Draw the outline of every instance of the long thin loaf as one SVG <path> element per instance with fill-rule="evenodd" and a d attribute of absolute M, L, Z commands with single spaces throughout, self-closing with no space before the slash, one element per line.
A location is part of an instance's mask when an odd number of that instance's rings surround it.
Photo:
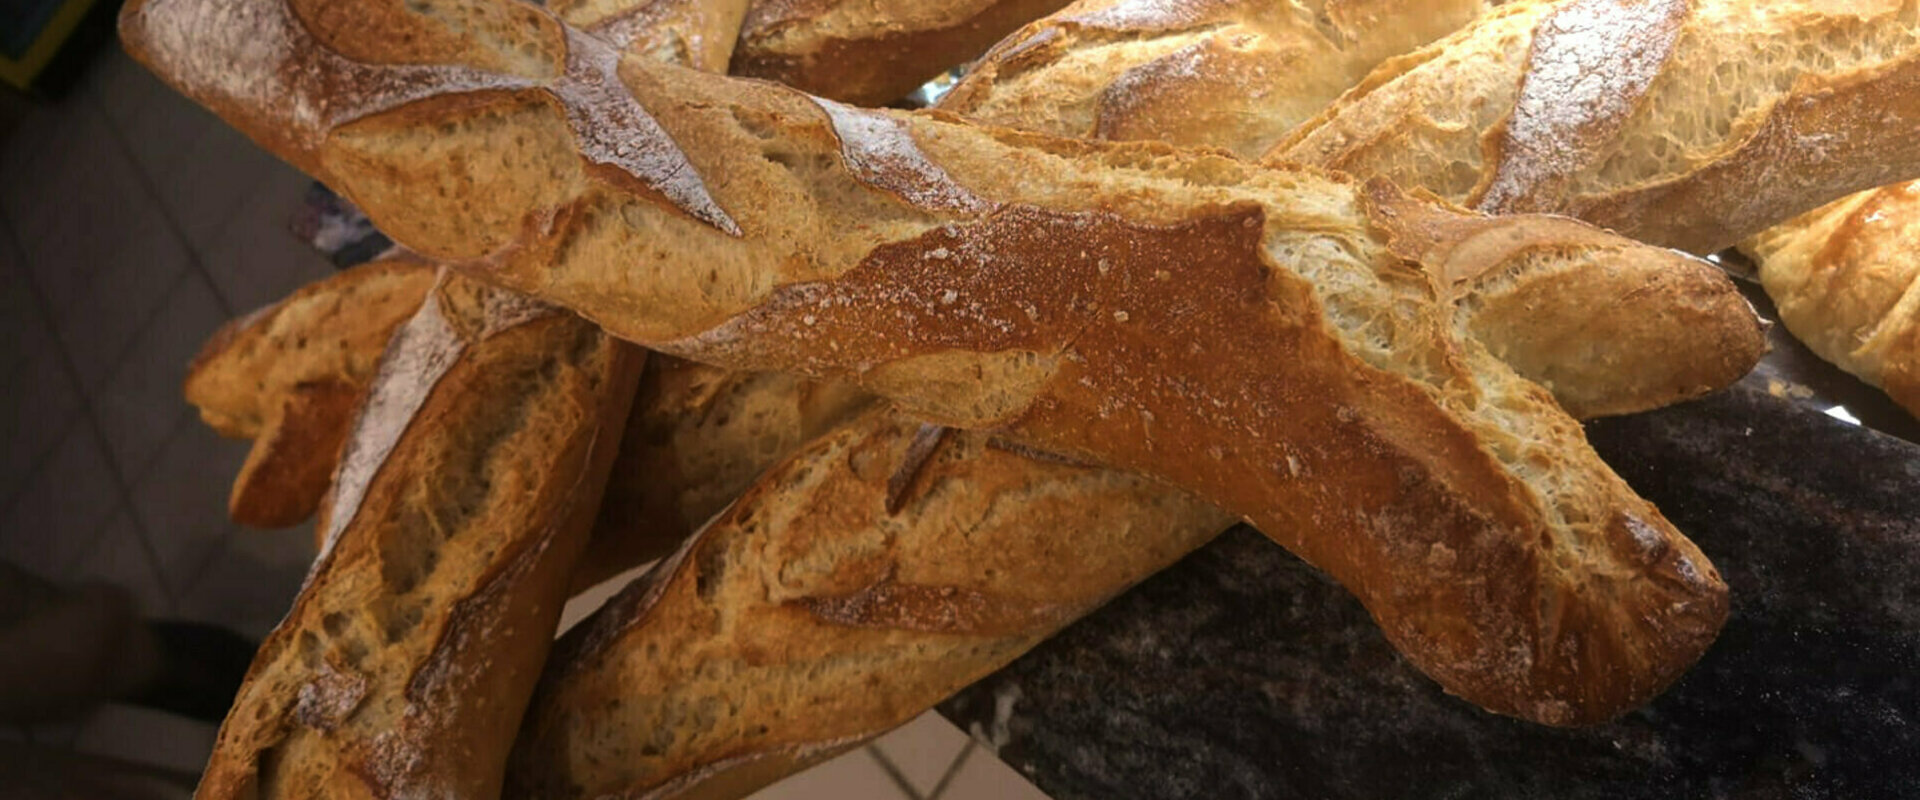
<path fill-rule="evenodd" d="M 773 470 L 673 556 L 559 643 L 515 748 L 506 797 L 550 800 L 615 796 L 714 800 L 737 797 L 894 727 L 1016 657 L 1061 627 L 1211 538 L 1231 518 L 1141 477 L 1106 469 L 1039 462 L 1001 448 L 988 433 L 954 432 L 929 442 L 926 427 L 877 408 L 808 444 Z"/>
<path fill-rule="evenodd" d="M 1487 212 L 1564 212 L 1645 241 L 1703 253 L 1716 251 L 1845 194 L 1920 176 L 1920 79 L 1920 6 L 1910 0 L 1752 3 L 1741 0 L 1530 0 L 1508 4 L 1457 34 L 1389 63 L 1274 148 L 1268 158 L 1382 176 Z"/>
<path fill-rule="evenodd" d="M 1453 32 L 1483 12 L 1483 0 L 1335 0 L 1318 2 L 1249 0 L 1081 0 L 1008 36 L 971 66 L 967 75 L 940 102 L 941 108 L 977 121 L 1066 137 L 1157 141 L 1223 148 L 1249 160 L 1260 157 L 1293 128 L 1358 83 L 1376 64 Z"/>
<path fill-rule="evenodd" d="M 1354 590 L 1402 651 L 1451 690 L 1495 710 L 1558 723 L 1603 718 L 1640 701 L 1676 677 L 1710 643 L 1727 609 L 1723 585 L 1700 553 L 1603 465 L 1544 391 L 1520 378 L 1459 329 L 1449 282 L 1421 259 L 1462 254 L 1487 222 L 1396 193 L 1303 169 L 1259 169 L 1231 159 L 1158 146 L 1078 143 L 967 126 L 937 116 L 860 111 L 764 84 L 734 81 L 627 59 L 528 7 L 478 3 L 447 19 L 372 2 L 329 5 L 342 18 L 379 14 L 398 39 L 377 56 L 350 57 L 294 3 L 148 0 L 127 6 L 122 31 L 139 56 L 250 134 L 340 188 L 401 242 L 511 286 L 570 306 L 633 341 L 725 366 L 850 377 L 924 418 L 970 428 L 996 427 L 1029 445 L 1162 478 L 1249 520 Z M 1461 259 L 1456 275 L 1505 274 L 1558 268 L 1557 249 L 1528 247 Z M 463 33 L 494 14 L 519 20 L 490 41 Z M 1666 253 L 1616 239 L 1611 259 L 1673 259 Z M 234 70 L 277 78 L 239 87 L 216 77 Z M 1515 216 L 1501 226 L 1545 223 Z"/>
<path fill-rule="evenodd" d="M 577 559 L 587 543 L 645 354 L 582 319 L 531 298 L 443 271 L 440 282 L 389 344 L 346 443 L 319 524 L 324 544 L 295 606 L 256 657 L 197 792 L 203 798 L 301 796 L 386 798 L 498 796 L 509 746 L 544 659 Z M 321 7 L 307 9 L 314 24 L 378 38 L 385 32 Z M 482 39 L 489 33 L 483 17 L 461 34 Z M 631 46 L 611 35 L 599 47 Z"/>
<path fill-rule="evenodd" d="M 860 105 L 880 105 L 895 101 L 944 71 L 973 58 L 1007 33 L 1066 4 L 1070 0 L 755 0 L 748 12 L 731 67 L 733 74 L 777 81 L 817 95 Z"/>
<path fill-rule="evenodd" d="M 311 516 L 325 492 L 353 414 L 392 331 L 417 309 L 433 279 L 433 269 L 421 259 L 400 255 L 351 269 L 301 289 L 280 302 L 224 326 L 214 334 L 193 361 L 183 387 L 187 401 L 197 407 L 203 421 L 223 435 L 255 441 L 235 483 L 229 501 L 229 515 L 240 524 L 270 528 L 293 526 Z"/>
<path fill-rule="evenodd" d="M 357 420 L 320 522 L 327 542 L 292 610 L 264 643 L 225 723 L 197 795 L 202 798 L 491 796 L 498 793 L 507 748 L 545 654 L 574 560 L 587 538 L 639 367 L 640 353 L 561 310 L 455 277 L 446 279 L 394 338 Z"/>

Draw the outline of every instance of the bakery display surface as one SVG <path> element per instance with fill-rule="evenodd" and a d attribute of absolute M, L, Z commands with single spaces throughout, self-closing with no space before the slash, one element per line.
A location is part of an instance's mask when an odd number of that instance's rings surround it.
<path fill-rule="evenodd" d="M 260 651 L 201 785 L 201 798 L 302 796 L 737 797 L 875 737 L 936 704 L 1058 796 L 1491 795 L 1646 796 L 1794 789 L 1867 795 L 1914 779 L 1889 761 L 1920 753 L 1908 718 L 1920 628 L 1904 575 L 1920 544 L 1907 491 L 1920 477 L 1914 446 L 1798 408 L 1848 384 L 1757 315 L 1774 313 L 1742 273 L 1669 247 L 1715 250 L 1845 193 L 1920 173 L 1909 130 L 1920 113 L 1920 7 L 1608 0 L 1415 5 L 1378 0 L 1269 4 L 1239 0 L 840 2 L 833 0 L 132 0 L 120 27 L 128 52 L 181 92 L 362 209 L 398 249 L 221 330 L 196 362 L 186 390 L 209 425 L 256 443 L 231 495 L 234 520 L 288 526 L 319 510 L 320 555 L 293 610 Z M 569 591 L 656 557 L 656 565 L 556 644 L 548 634 Z M 917 82 L 985 50 L 977 67 L 933 110 L 874 109 Z"/>
<path fill-rule="evenodd" d="M 1055 798 L 1270 797 L 1362 798 L 1527 797 L 1579 798 L 1772 797 L 1903 798 L 1920 786 L 1920 625 L 1920 492 L 1920 445 L 1840 421 L 1772 394 L 1766 379 L 1750 379 L 1727 392 L 1672 408 L 1591 423 L 1589 437 L 1625 479 L 1688 531 L 1721 569 L 1733 600 L 1727 626 L 1699 664 L 1658 699 L 1612 722 L 1583 729 L 1553 730 L 1487 715 L 1435 689 L 1395 657 L 1361 608 L 1310 568 L 1238 528 L 939 707 Z"/>

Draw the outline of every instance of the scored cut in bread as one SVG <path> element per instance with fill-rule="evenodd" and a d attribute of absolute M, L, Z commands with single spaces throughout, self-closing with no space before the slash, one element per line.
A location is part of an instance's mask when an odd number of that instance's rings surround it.
<path fill-rule="evenodd" d="M 971 65 L 966 76 L 939 101 L 940 108 L 976 121 L 1065 137 L 1157 141 L 1224 148 L 1247 160 L 1260 157 L 1296 125 L 1320 111 L 1382 61 L 1424 45 L 1467 24 L 1485 10 L 1482 0 L 1336 0 L 1321 2 L 1253 0 L 1081 0 L 1010 35 Z"/>
<path fill-rule="evenodd" d="M 1256 157 L 1360 80 L 1375 64 L 1453 31 L 1485 10 L 1479 2 L 1414 3 L 1403 0 L 1364 0 L 1319 6 L 1239 0 L 1083 0 L 1014 34 L 987 54 L 937 107 L 974 120 L 1048 134 L 1224 147 L 1243 157 Z M 1729 385 L 1747 372 L 1764 351 L 1749 310 L 1730 282 L 1705 270 L 1667 270 L 1657 263 L 1616 260 L 1603 269 L 1569 269 L 1484 280 L 1463 288 L 1470 331 L 1523 376 L 1542 384 L 1577 419 L 1631 413 L 1690 399 Z M 1428 185 L 1447 176 L 1415 172 L 1393 176 L 1412 185 Z M 1546 235 L 1579 238 L 1569 227 Z"/>
<path fill-rule="evenodd" d="M 574 576 L 574 589 L 583 590 L 638 565 L 669 555 L 688 537 L 745 491 L 762 472 L 795 449 L 873 402 L 871 397 L 840 381 L 813 382 L 789 374 L 736 372 L 657 354 L 648 360 L 595 526 L 593 539 Z"/>
<path fill-rule="evenodd" d="M 874 409 L 825 434 L 776 466 L 683 548 L 562 638 L 537 692 L 511 761 L 506 797 L 552 799 L 600 797 L 733 799 L 893 728 L 1010 661 L 1055 631 L 1213 537 L 1231 517 L 1140 476 L 1107 469 L 1042 462 L 999 448 L 988 433 L 955 431 L 941 438 L 896 498 L 896 471 L 923 437 L 923 426 L 887 409 Z"/>
<path fill-rule="evenodd" d="M 1902 183 L 1852 195 L 1760 233 L 1740 246 L 1758 263 L 1760 281 L 1778 309 L 1782 323 L 1816 354 L 1884 391 L 1910 413 L 1920 418 L 1920 183 Z"/>
<path fill-rule="evenodd" d="M 735 75 L 778 81 L 816 95 L 858 105 L 878 106 L 899 100 L 937 75 L 976 56 L 1011 30 L 1064 6 L 1070 0 L 754 0 L 745 19 L 730 71 Z"/>
<path fill-rule="evenodd" d="M 1487 212 L 1562 212 L 1647 242 L 1705 254 L 1723 249 L 1779 222 L 1855 191 L 1920 176 L 1920 139 L 1910 134 L 1920 123 L 1920 9 L 1905 0 L 1864 0 L 1842 3 L 1795 0 L 1757 5 L 1743 0 L 1570 0 L 1508 3 L 1467 28 L 1416 52 L 1389 61 L 1270 151 L 1270 160 L 1322 165 L 1360 175 L 1381 176 Z"/>
<path fill-rule="evenodd" d="M 261 649 L 239 693 L 196 794 L 203 799 L 276 796 L 380 798 L 498 796 L 509 746 L 544 659 L 578 558 L 587 543 L 645 353 L 553 305 L 443 271 L 433 291 L 389 343 L 345 445 L 319 524 L 323 546 L 293 609 Z M 306 8 L 309 23 L 376 43 L 393 31 L 330 5 Z M 459 36 L 470 44 L 513 18 L 513 8 L 500 6 L 467 18 Z M 615 36 L 594 43 L 606 51 L 635 44 Z M 229 6 L 223 12 L 244 16 L 257 7 Z M 242 45 L 272 50 L 270 38 Z"/>
<path fill-rule="evenodd" d="M 562 310 L 458 277 L 447 277 L 392 340 L 354 425 L 320 521 L 326 542 L 291 611 L 261 647 L 225 722 L 196 796 L 201 798 L 302 797 L 392 798 L 497 796 L 507 750 L 545 655 L 574 560 L 586 541 L 643 354 Z"/>
<path fill-rule="evenodd" d="M 264 528 L 290 527 L 310 517 L 325 492 L 353 410 L 371 377 L 378 358 L 392 332 L 415 311 L 433 280 L 433 270 L 425 260 L 399 252 L 310 284 L 275 304 L 226 324 L 210 338 L 192 362 L 183 388 L 187 401 L 197 407 L 203 421 L 222 435 L 255 440 L 230 494 L 229 515 L 240 524 Z"/>
<path fill-rule="evenodd" d="M 371 1 L 328 5 L 342 19 L 360 15 L 393 32 L 373 61 L 310 23 L 304 4 L 251 0 L 240 15 L 208 0 L 143 0 L 123 11 L 123 34 L 136 56 L 262 143 L 340 188 L 400 242 L 514 288 L 568 306 L 634 342 L 724 366 L 849 378 L 922 418 L 968 428 L 996 427 L 1019 443 L 1163 479 L 1252 522 L 1353 590 L 1407 657 L 1453 692 L 1493 710 L 1560 724 L 1604 719 L 1645 700 L 1680 674 L 1711 642 L 1726 614 L 1725 587 L 1704 556 L 1600 462 L 1571 418 L 1461 329 L 1458 306 L 1432 261 L 1446 253 L 1449 275 L 1499 275 L 1558 269 L 1565 251 L 1542 243 L 1472 255 L 1485 220 L 1393 191 L 1305 168 L 1260 168 L 1222 156 L 1155 145 L 1075 142 L 962 124 L 942 116 L 857 110 L 766 83 L 732 80 L 627 58 L 528 6 L 483 4 L 418 13 Z M 1706 269 L 1674 253 L 1610 237 L 1606 258 Z M 480 40 L 467 32 L 496 15 L 517 20 Z M 217 78 L 234 68 L 272 78 L 240 86 Z M 1501 226 L 1568 223 L 1516 215 Z M 286 43 L 286 48 L 221 46 L 234 41 Z"/>

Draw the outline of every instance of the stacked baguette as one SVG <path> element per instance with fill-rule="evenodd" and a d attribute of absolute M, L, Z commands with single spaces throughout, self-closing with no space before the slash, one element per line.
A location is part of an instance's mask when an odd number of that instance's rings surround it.
<path fill-rule="evenodd" d="M 633 339 L 706 361 L 838 377 L 890 397 L 913 416 L 1003 432 L 934 435 L 879 409 L 807 445 L 567 645 L 551 665 L 518 747 L 512 785 L 534 797 L 623 792 L 731 796 L 906 718 L 1201 541 L 1235 509 L 1353 587 L 1408 655 L 1455 691 L 1502 712 L 1563 724 L 1607 717 L 1646 698 L 1698 656 L 1724 615 L 1724 589 L 1697 552 L 1604 470 L 1532 377 L 1581 414 L 1634 410 L 1697 394 L 1735 378 L 1758 352 L 1752 318 L 1703 266 L 1568 222 L 1541 218 L 1478 219 L 1398 192 L 1295 168 L 1257 170 L 1216 157 L 1151 146 L 1106 148 L 969 128 L 942 118 L 880 114 L 604 56 L 612 49 L 518 6 L 485 3 L 385 20 L 404 33 L 380 55 L 345 53 L 308 12 L 276 16 L 261 2 L 227 25 L 287 43 L 295 77 L 242 91 L 205 82 L 206 68 L 162 33 L 128 28 L 201 99 L 368 206 L 402 240 L 477 275 L 566 305 Z M 1133 552 L 1048 600 L 1024 596 L 1023 574 L 942 575 L 930 557 L 967 565 L 1046 544 L 1017 537 L 949 555 L 939 531 L 970 514 L 997 531 L 1004 510 L 967 491 L 917 511 L 911 489 L 929 473 L 938 485 L 1008 486 L 1041 519 L 1090 499 L 1118 512 L 1065 518 L 1075 543 L 1129 536 Z M 754 728 L 798 698 L 850 699 L 827 678 L 797 678 L 841 660 L 859 664 L 843 680 L 892 679 L 889 692 L 821 727 Z M 739 398 L 807 398 L 818 390 L 789 378 L 680 365 L 686 386 L 743 385 Z M 736 481 L 793 440 L 721 445 L 714 473 Z M 1178 137 L 1151 103 L 1132 103 L 1097 135 Z M 713 677 L 698 666 L 791 635 L 790 654 Z M 931 635 L 973 637 L 963 651 L 839 659 Z M 1153 473 L 1211 502 L 1112 470 L 998 453 L 994 446 Z M 679 519 L 735 492 L 667 479 L 682 492 Z M 1168 362 L 1159 348 L 1221 346 L 1220 365 Z M 732 727 L 671 723 L 716 702 L 735 709 Z M 192 0 L 152 0 L 128 17 L 205 14 Z M 812 434 L 837 415 L 802 413 L 778 429 Z M 1623 381 L 1621 353 L 1671 371 Z M 699 425 L 660 414 L 655 443 Z M 326 108 L 274 116 L 270 94 Z M 406 187 L 424 184 L 442 196 L 417 208 Z M 1358 47 L 1329 74 L 1382 56 Z M 794 564 L 813 564 L 817 582 L 789 580 Z M 1648 315 L 1596 308 L 1611 300 L 1639 304 Z M 476 167 L 483 149 L 510 162 Z M 1017 37 L 994 52 L 1023 58 Z"/>
<path fill-rule="evenodd" d="M 183 393 L 208 425 L 225 436 L 255 441 L 230 494 L 229 513 L 236 523 L 273 529 L 295 525 L 313 514 L 328 486 L 354 410 L 373 375 L 377 360 L 392 332 L 417 309 L 433 279 L 433 268 L 420 259 L 400 253 L 347 271 L 304 288 L 280 302 L 231 323 L 216 332 L 190 366 Z"/>
<path fill-rule="evenodd" d="M 592 527 L 640 373 L 644 353 L 569 313 L 510 290 L 488 286 L 443 270 L 414 315 L 393 335 L 366 389 L 319 518 L 320 554 L 291 612 L 262 646 L 222 731 L 198 792 L 201 797 L 332 796 L 382 798 L 499 796 L 507 756 Z M 466 35 L 486 35 L 483 23 Z"/>
<path fill-rule="evenodd" d="M 1560 723 L 1608 716 L 1662 688 L 1706 647 L 1725 612 L 1724 588 L 1702 555 L 1603 466 L 1552 400 L 1457 330 L 1457 300 L 1440 285 L 1440 256 L 1484 252 L 1460 265 L 1468 274 L 1549 272 L 1568 266 L 1565 250 L 1473 248 L 1485 225 L 1458 212 L 1303 169 L 1256 169 L 1226 158 L 1149 145 L 1107 146 L 1010 134 L 930 117 L 857 110 L 766 84 L 744 83 L 617 57 L 556 20 L 532 17 L 428 74 L 351 59 L 278 4 L 235 22 L 196 0 L 157 0 L 128 8 L 128 39 L 188 91 L 340 188 L 401 242 L 501 283 L 571 307 L 631 340 L 717 364 L 851 378 L 921 418 L 968 428 L 1000 426 L 1017 442 L 1159 477 L 1250 520 L 1351 587 L 1410 658 L 1454 692 L 1494 709 Z M 269 56 L 277 79 L 239 90 L 206 79 L 210 60 L 261 57 L 258 50 L 177 50 L 156 17 L 194 28 L 226 22 L 231 35 L 291 45 Z M 397 13 L 396 44 L 384 62 L 428 62 L 510 7 L 477 6 L 463 22 Z M 1632 261 L 1673 256 L 1617 239 L 1608 257 Z M 327 107 L 328 115 L 268 117 L 275 108 Z M 346 79 L 384 91 L 330 89 Z M 293 98 L 292 106 L 256 103 L 263 95 Z"/>
<path fill-rule="evenodd" d="M 1776 223 L 1852 192 L 1920 175 L 1920 141 L 1909 134 L 1920 121 L 1920 30 L 1912 2 L 1899 1 L 1751 3 L 1740 0 L 1537 0 L 1507 4 L 1467 29 L 1412 54 L 1392 60 L 1273 148 L 1268 157 L 1385 177 L 1488 212 L 1564 212 L 1648 242 L 1706 254 L 1732 245 Z"/>
<path fill-rule="evenodd" d="M 943 71 L 972 58 L 1008 32 L 1066 4 L 1069 0 L 755 0 L 749 10 L 732 63 L 733 74 L 777 81 L 820 96 L 858 105 L 880 105 L 897 100 Z"/>

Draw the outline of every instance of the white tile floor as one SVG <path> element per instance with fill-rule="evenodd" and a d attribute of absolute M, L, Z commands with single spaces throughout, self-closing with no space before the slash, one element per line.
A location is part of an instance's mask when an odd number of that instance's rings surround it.
<path fill-rule="evenodd" d="M 272 627 L 287 607 L 312 554 L 310 531 L 263 532 L 239 529 L 224 517 L 227 488 L 245 453 L 244 444 L 220 439 L 200 423 L 179 395 L 186 364 L 206 337 L 225 321 L 331 272 L 328 264 L 284 232 L 307 180 L 170 91 L 116 49 L 102 54 L 77 91 L 59 104 L 37 106 L 0 148 L 0 437 L 0 557 L 57 581 L 105 581 L 126 587 L 150 615 L 218 622 L 257 638 Z M 1040 791 L 931 712 L 877 742 L 762 791 L 761 800 L 831 798 L 1044 798 Z M 140 709 L 108 707 L 79 722 L 25 731 L 0 728 L 0 741 L 18 740 L 195 772 L 212 743 L 212 727 Z"/>

